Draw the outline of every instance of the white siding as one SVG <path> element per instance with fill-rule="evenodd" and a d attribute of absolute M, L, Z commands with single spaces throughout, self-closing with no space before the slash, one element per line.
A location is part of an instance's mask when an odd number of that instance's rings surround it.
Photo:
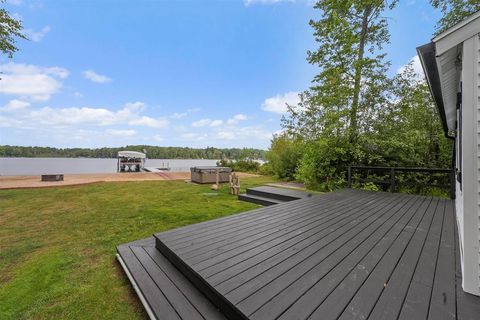
<path fill-rule="evenodd" d="M 478 275 L 479 293 L 480 291 L 480 34 L 474 37 L 475 44 L 474 48 L 476 57 L 475 62 L 475 73 L 476 77 L 475 81 L 476 93 L 476 101 L 477 117 L 476 121 L 477 125 L 477 161 L 476 165 L 478 186 L 477 201 L 478 206 L 477 211 L 477 241 L 478 241 L 477 245 L 478 261 L 477 259 L 478 267 Z"/>
<path fill-rule="evenodd" d="M 459 224 L 462 255 L 462 259 L 463 289 L 467 292 L 478 295 L 480 295 L 480 250 L 479 223 L 480 201 L 480 173 L 479 169 L 480 155 L 480 111 L 479 88 L 480 58 L 479 54 L 480 46 L 479 36 L 477 35 L 464 41 L 463 45 L 461 78 L 462 82 L 462 174 L 462 193 L 459 200 L 462 202 L 463 207 L 457 207 L 457 219 Z"/>

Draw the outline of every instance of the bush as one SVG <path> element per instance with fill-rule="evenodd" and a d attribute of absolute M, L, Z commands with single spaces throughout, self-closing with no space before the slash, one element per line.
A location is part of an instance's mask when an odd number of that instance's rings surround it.
<path fill-rule="evenodd" d="M 303 148 L 303 144 L 300 140 L 291 138 L 285 135 L 280 135 L 273 138 L 270 150 L 267 152 L 266 157 L 269 162 L 269 166 L 268 169 L 276 176 L 281 179 L 294 180 L 301 157 L 302 159 Z"/>
<path fill-rule="evenodd" d="M 308 188 L 323 191 L 330 191 L 344 186 L 345 182 L 346 168 L 349 162 L 350 153 L 346 144 L 342 140 L 320 139 L 316 141 L 308 142 L 305 147 L 305 151 L 300 161 L 299 167 L 297 171 L 296 178 L 304 182 Z"/>
<path fill-rule="evenodd" d="M 223 159 L 217 162 L 218 167 L 219 166 L 230 167 L 234 171 L 247 172 L 252 173 L 256 173 L 259 171 L 260 165 L 258 162 L 248 159 L 242 159 L 237 161 L 233 161 L 225 159 Z"/>

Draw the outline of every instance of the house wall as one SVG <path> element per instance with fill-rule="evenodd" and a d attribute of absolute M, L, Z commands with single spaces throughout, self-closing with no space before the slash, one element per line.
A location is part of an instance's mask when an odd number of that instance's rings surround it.
<path fill-rule="evenodd" d="M 462 190 L 457 195 L 457 206 L 456 210 L 461 244 L 461 249 L 463 282 L 462 284 L 464 291 L 480 296 L 480 174 L 479 170 L 480 158 L 480 47 L 480 36 L 476 35 L 464 41 L 462 53 L 462 70 L 461 74 L 462 88 L 462 165 Z M 461 187 L 457 184 L 457 191 Z"/>

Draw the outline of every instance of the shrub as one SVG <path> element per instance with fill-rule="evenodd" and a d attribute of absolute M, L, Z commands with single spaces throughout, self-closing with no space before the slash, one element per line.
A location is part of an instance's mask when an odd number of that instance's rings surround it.
<path fill-rule="evenodd" d="M 300 140 L 291 138 L 286 135 L 278 135 L 273 138 L 270 150 L 267 152 L 266 157 L 269 162 L 269 170 L 276 176 L 282 179 L 293 180 L 295 179 L 295 175 L 303 152 L 303 144 Z"/>
<path fill-rule="evenodd" d="M 346 168 L 349 161 L 349 151 L 346 144 L 343 144 L 341 140 L 336 141 L 331 139 L 320 139 L 316 141 L 308 142 L 304 149 L 305 151 L 300 161 L 299 167 L 297 171 L 296 177 L 305 183 L 308 188 L 324 191 L 330 191 L 345 186 L 345 180 Z"/>

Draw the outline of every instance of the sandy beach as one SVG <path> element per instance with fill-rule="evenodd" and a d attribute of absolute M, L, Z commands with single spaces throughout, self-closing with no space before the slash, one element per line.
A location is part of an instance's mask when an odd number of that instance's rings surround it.
<path fill-rule="evenodd" d="M 0 176 L 0 189 L 36 188 L 47 187 L 52 187 L 87 184 L 101 182 L 115 182 L 138 181 L 169 180 L 190 180 L 190 172 L 173 172 L 151 173 L 142 172 L 140 173 L 118 173 L 96 174 L 64 174 L 64 181 L 56 182 L 41 182 L 40 175 L 28 176 Z M 242 177 L 256 175 L 244 173 L 237 173 Z"/>

